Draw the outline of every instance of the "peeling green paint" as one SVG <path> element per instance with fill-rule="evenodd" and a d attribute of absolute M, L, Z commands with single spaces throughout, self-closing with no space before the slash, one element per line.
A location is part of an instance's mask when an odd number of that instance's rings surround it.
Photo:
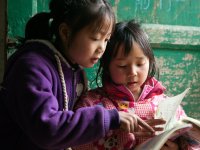
<path fill-rule="evenodd" d="M 176 25 L 191 26 L 199 26 L 200 24 L 200 14 L 199 10 L 200 6 L 200 1 L 194 0 L 110 0 L 116 12 L 118 20 L 120 21 L 125 19 L 129 19 L 133 18 L 141 20 L 143 23 L 160 24 Z"/>
<path fill-rule="evenodd" d="M 48 9 L 48 4 L 49 0 L 12 0 L 8 0 L 8 36 L 12 38 L 16 36 L 24 36 L 24 31 L 25 25 L 28 19 L 36 13 L 39 12 L 43 11 L 47 11 Z"/>
<path fill-rule="evenodd" d="M 160 79 L 162 82 L 167 88 L 167 94 L 170 95 L 175 95 L 179 93 L 188 87 L 192 88 L 191 89 L 190 92 L 185 99 L 184 99 L 182 104 L 187 113 L 192 116 L 196 118 L 200 118 L 200 101 L 199 103 L 200 97 L 200 51 L 198 50 L 177 50 L 161 49 L 157 49 L 155 50 L 154 50 L 156 57 L 157 64 L 159 65 L 160 71 Z"/>
<path fill-rule="evenodd" d="M 150 39 L 150 41 L 153 47 L 161 48 L 161 47 L 165 48 L 176 49 L 189 49 L 193 50 L 196 49 L 200 49 L 200 27 L 186 26 L 170 25 L 152 24 L 143 24 L 143 27 L 144 29 L 147 33 Z"/>

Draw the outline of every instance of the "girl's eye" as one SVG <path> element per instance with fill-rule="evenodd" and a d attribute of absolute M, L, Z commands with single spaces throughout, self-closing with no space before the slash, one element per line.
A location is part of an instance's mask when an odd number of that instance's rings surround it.
<path fill-rule="evenodd" d="M 146 61 L 144 60 L 143 60 L 136 62 L 137 67 L 138 66 L 142 66 L 145 65 Z"/>
<path fill-rule="evenodd" d="M 105 42 L 109 42 L 110 39 L 105 39 Z"/>
<path fill-rule="evenodd" d="M 110 36 L 107 36 L 105 39 L 106 42 L 109 42 L 110 40 Z"/>
<path fill-rule="evenodd" d="M 142 66 L 144 64 L 137 64 L 137 66 Z"/>
<path fill-rule="evenodd" d="M 98 38 L 94 37 L 90 38 L 95 41 L 100 40 Z"/>
<path fill-rule="evenodd" d="M 119 68 L 126 68 L 128 66 L 124 65 L 118 65 Z"/>
<path fill-rule="evenodd" d="M 138 63 L 137 66 L 140 67 L 146 64 L 144 63 Z"/>
<path fill-rule="evenodd" d="M 95 34 L 96 35 L 91 35 L 91 39 L 95 41 L 100 40 L 100 36 Z"/>

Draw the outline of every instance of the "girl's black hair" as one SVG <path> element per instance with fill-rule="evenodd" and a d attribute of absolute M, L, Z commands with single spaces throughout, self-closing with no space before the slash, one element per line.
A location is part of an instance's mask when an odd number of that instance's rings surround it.
<path fill-rule="evenodd" d="M 120 22 L 116 24 L 114 32 L 111 37 L 110 41 L 108 43 L 105 51 L 101 59 L 100 60 L 99 69 L 98 67 L 97 75 L 95 79 L 97 86 L 99 86 L 98 81 L 99 77 L 101 80 L 103 86 L 107 81 L 111 81 L 111 79 L 109 71 L 109 65 L 112 59 L 115 58 L 118 52 L 120 45 L 123 44 L 124 46 L 124 55 L 127 56 L 130 52 L 132 49 L 134 43 L 137 43 L 141 48 L 145 56 L 149 57 L 149 71 L 148 75 L 149 77 L 153 77 L 157 71 L 155 59 L 154 55 L 149 42 L 147 34 L 142 30 L 140 24 L 134 20 L 130 20 L 132 21 L 124 22 Z"/>
<path fill-rule="evenodd" d="M 53 41 L 53 39 L 59 39 L 59 35 L 58 31 L 59 25 L 62 23 L 66 23 L 69 27 L 71 32 L 70 33 L 71 38 L 73 38 L 76 34 L 78 32 L 83 28 L 89 25 L 94 32 L 98 31 L 102 28 L 105 23 L 107 23 L 108 27 L 112 25 L 114 29 L 115 21 L 115 16 L 111 6 L 110 5 L 106 0 L 52 0 L 49 4 L 50 13 L 45 12 L 39 13 L 32 17 L 28 22 L 26 26 L 25 33 L 25 40 L 34 39 L 42 39 L 46 40 Z"/>

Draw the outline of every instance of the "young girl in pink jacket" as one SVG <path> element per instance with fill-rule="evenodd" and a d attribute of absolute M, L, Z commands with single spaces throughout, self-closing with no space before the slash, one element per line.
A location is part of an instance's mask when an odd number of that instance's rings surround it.
<path fill-rule="evenodd" d="M 118 111 L 133 112 L 148 123 L 156 125 L 154 118 L 159 101 L 163 100 L 167 96 L 164 94 L 165 88 L 155 77 L 156 71 L 156 64 L 153 52 L 150 46 L 146 33 L 141 29 L 139 24 L 134 21 L 125 22 L 117 23 L 115 30 L 108 44 L 105 52 L 101 59 L 96 81 L 100 78 L 103 86 L 92 90 L 85 94 L 77 104 L 76 108 L 99 105 L 108 109 L 113 109 L 117 107 Z M 88 144 L 77 147 L 74 149 L 89 150 L 124 150 L 133 149 L 137 145 L 145 141 L 149 137 L 123 131 L 123 126 L 121 130 L 112 130 L 103 138 Z M 164 150 L 175 150 L 193 148 L 187 145 L 187 148 L 181 148 L 176 141 L 170 141 L 168 140 L 162 148 Z M 181 116 L 186 116 L 184 111 L 180 106 L 176 113 L 177 120 L 179 120 Z M 155 126 L 155 130 L 158 131 L 163 129 Z"/>

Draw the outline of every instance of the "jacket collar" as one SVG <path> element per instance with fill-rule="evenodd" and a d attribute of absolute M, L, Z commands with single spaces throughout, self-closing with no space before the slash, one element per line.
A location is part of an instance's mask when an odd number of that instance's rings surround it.
<path fill-rule="evenodd" d="M 46 40 L 37 39 L 33 39 L 31 40 L 27 40 L 26 43 L 37 42 L 45 45 L 51 50 L 52 50 L 55 55 L 58 55 L 62 62 L 63 63 L 66 65 L 67 65 L 67 67 L 72 69 L 73 70 L 80 70 L 78 69 L 79 67 L 82 71 L 83 67 L 79 65 L 76 66 L 79 66 L 75 68 L 74 66 L 73 68 L 73 64 L 72 66 L 69 61 L 63 57 L 63 56 L 56 48 L 50 41 Z"/>
<path fill-rule="evenodd" d="M 113 83 L 109 82 L 107 82 L 104 88 L 105 90 L 108 94 L 111 99 L 121 99 L 125 101 L 135 101 L 134 97 L 130 90 L 126 87 L 123 85 L 117 85 Z M 163 94 L 166 89 L 165 88 L 161 83 L 154 78 L 149 78 L 145 83 L 142 90 L 140 97 L 139 97 L 138 101 L 141 101 L 145 99 L 151 98 L 153 96 Z"/>

